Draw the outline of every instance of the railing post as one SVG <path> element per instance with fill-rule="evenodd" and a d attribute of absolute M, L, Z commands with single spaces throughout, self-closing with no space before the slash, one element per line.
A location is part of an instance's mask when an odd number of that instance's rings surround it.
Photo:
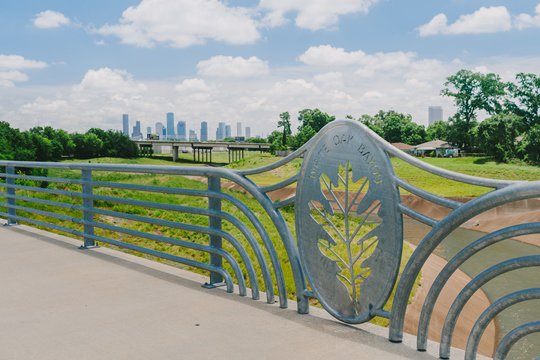
<path fill-rule="evenodd" d="M 18 223 L 15 219 L 16 214 L 16 210 L 12 207 L 16 205 L 16 200 L 12 197 L 15 196 L 15 188 L 11 187 L 6 187 L 6 191 L 9 196 L 7 200 L 8 208 L 8 214 L 7 225 L 14 225 Z M 6 166 L 6 175 L 15 175 L 15 166 Z M 6 177 L 6 185 L 15 185 L 15 179 L 11 177 Z"/>
<path fill-rule="evenodd" d="M 85 208 L 83 212 L 83 218 L 85 222 L 94 222 L 93 204 L 93 200 L 91 197 L 93 193 L 93 186 L 91 185 L 92 177 L 92 170 L 86 169 L 82 169 L 82 179 L 84 182 L 82 186 L 83 199 L 83 207 Z M 94 225 L 84 224 L 84 244 L 81 248 L 87 248 L 95 246 L 95 241 L 85 235 L 94 235 Z"/>
<path fill-rule="evenodd" d="M 221 192 L 221 178 L 218 176 L 209 176 L 208 181 L 208 190 L 212 192 Z M 223 276 L 217 273 L 210 273 L 210 282 L 204 287 L 209 287 L 211 288 L 223 284 Z M 208 197 L 208 206 L 210 210 L 221 211 L 221 199 L 213 197 Z M 222 230 L 222 223 L 221 218 L 213 216 L 209 216 L 209 228 L 216 230 Z M 222 248 L 222 237 L 215 235 L 210 235 L 210 246 L 220 249 Z M 222 267 L 222 256 L 215 254 L 210 254 L 210 264 L 217 267 Z"/>

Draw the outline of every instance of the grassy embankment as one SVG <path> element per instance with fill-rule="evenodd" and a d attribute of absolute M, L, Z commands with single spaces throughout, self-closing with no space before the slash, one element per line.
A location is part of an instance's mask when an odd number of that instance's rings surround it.
<path fill-rule="evenodd" d="M 465 158 L 463 159 L 428 159 L 432 164 L 473 175 L 497 178 L 512 178 L 534 180 L 540 178 L 540 168 L 484 163 L 479 159 Z M 401 160 L 393 159 L 397 174 L 403 178 L 435 193 L 446 196 L 473 196 L 481 194 L 484 189 L 462 184 L 452 186 L 436 177 L 405 165 Z M 103 173 L 94 173 L 96 180 L 197 189 L 206 189 L 206 184 L 200 181 L 179 176 L 118 173 Z M 204 226 L 208 225 L 208 219 L 202 215 L 182 214 L 179 220 L 179 213 L 100 201 L 96 201 L 95 206 L 103 209 Z M 207 208 L 207 199 L 201 198 L 103 188 L 95 188 L 95 194 L 183 205 L 203 208 Z M 209 236 L 177 229 L 165 228 L 149 224 L 96 215 L 98 221 L 113 225 L 206 244 Z M 204 262 L 209 261 L 206 254 L 172 245 L 166 244 L 96 228 L 96 234 L 179 255 Z M 302 161 L 298 159 L 288 164 L 268 173 L 251 177 L 257 184 L 265 185 L 277 182 L 298 171 Z M 270 220 L 258 203 L 244 193 L 233 190 L 224 190 L 246 204 L 252 209 L 268 231 L 271 239 L 280 239 Z M 247 153 L 247 158 L 227 166 L 231 168 L 252 168 L 276 161 L 275 157 L 267 154 Z M 294 299 L 294 286 L 286 252 L 280 241 L 275 241 L 275 246 L 283 267 L 289 297 Z M 144 158 L 131 160 L 104 158 L 89 160 L 98 163 L 123 163 L 157 165 L 173 165 L 171 161 Z M 73 204 L 80 204 L 80 200 L 66 197 L 35 193 L 27 195 Z M 49 177 L 80 178 L 79 172 L 66 170 L 50 170 Z M 246 244 L 246 241 L 238 230 L 228 222 L 224 221 L 223 228 Z M 294 213 L 292 209 L 284 209 L 283 214 L 294 235 Z M 225 202 L 222 209 L 237 216 L 245 223 L 250 224 L 233 206 Z M 78 185 L 66 185 L 50 183 L 49 188 L 80 191 Z M 55 207 L 54 212 L 81 218 L 80 212 Z M 47 217 L 47 221 L 78 229 L 82 229 L 79 225 Z M 410 256 L 411 250 L 406 246 L 403 255 L 402 267 Z M 18 202 L 18 204 L 43 209 L 48 209 L 43 205 Z M 218 161 L 226 162 L 226 153 L 212 157 Z M 224 242 L 225 250 L 236 253 L 229 244 Z M 259 283 L 262 284 L 260 269 L 256 267 Z M 376 319 L 376 323 L 383 324 L 387 322 L 383 319 Z M 31 215 L 31 217 L 44 220 L 43 216 Z M 174 165 L 195 165 L 189 162 Z M 250 257 L 254 260 L 254 254 L 250 251 Z M 241 264 L 245 276 L 245 267 Z M 19 195 L 25 195 L 21 190 Z M 230 272 L 230 267 L 224 264 Z M 25 216 L 30 215 L 18 212 Z M 253 228 L 249 226 L 254 234 Z"/>

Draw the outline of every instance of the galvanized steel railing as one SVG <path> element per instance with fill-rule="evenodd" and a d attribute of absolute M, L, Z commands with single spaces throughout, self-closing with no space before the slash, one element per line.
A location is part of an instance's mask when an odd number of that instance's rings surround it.
<path fill-rule="evenodd" d="M 10 225 L 21 221 L 82 237 L 85 249 L 94 246 L 97 241 L 204 270 L 210 273 L 209 286 L 226 285 L 228 293 L 233 291 L 233 284 L 237 282 L 240 295 L 245 297 L 249 285 L 253 299 L 259 299 L 259 289 L 264 286 L 268 303 L 273 303 L 277 291 L 281 308 L 287 308 L 287 289 L 283 265 L 292 273 L 299 313 L 309 313 L 309 297 L 315 297 L 333 315 L 344 322 L 359 323 L 380 315 L 390 320 L 389 339 L 394 342 L 402 341 L 407 304 L 416 279 L 429 256 L 451 232 L 475 216 L 510 202 L 540 197 L 540 181 L 524 182 L 487 179 L 460 174 L 432 166 L 398 150 L 361 124 L 350 121 L 336 121 L 328 125 L 300 149 L 275 163 L 255 169 L 240 170 L 206 167 L 158 166 L 0 161 L 2 183 L 5 211 L 0 212 Z M 462 249 L 447 264 L 437 277 L 429 291 L 422 308 L 418 329 L 417 346 L 419 350 L 426 350 L 430 320 L 437 300 L 449 278 L 465 261 L 493 244 L 519 236 L 540 233 L 540 221 L 510 226 L 485 235 Z M 436 195 L 413 185 L 395 175 L 389 156 L 396 157 L 419 169 L 446 179 L 496 189 L 471 201 L 463 203 Z M 446 318 L 441 336 L 440 357 L 448 359 L 457 318 L 472 295 L 493 278 L 516 269 L 540 266 L 540 255 L 532 255 L 507 260 L 488 268 L 472 279 L 456 298 Z M 475 359 L 479 341 L 487 325 L 500 311 L 517 303 L 540 298 L 540 282 L 537 288 L 524 289 L 497 299 L 480 316 L 469 335 L 465 359 Z M 96 180 L 95 173 L 133 173 L 180 176 L 195 176 L 206 179 L 207 189 L 178 188 L 154 184 L 150 185 Z M 431 231 L 423 238 L 405 266 L 398 282 L 397 277 L 403 237 L 403 215 L 431 226 Z M 207 199 L 205 208 L 99 194 L 98 189 L 114 189 L 147 193 L 158 193 Z M 205 235 L 209 242 L 202 243 L 163 234 L 155 231 L 143 231 L 101 221 L 102 216 Z M 248 177 L 276 169 L 300 157 L 304 157 L 301 171 L 273 185 L 258 186 Z M 120 234 L 177 246 L 209 254 L 209 263 L 165 251 L 141 246 L 121 239 Z M 440 221 L 400 203 L 400 189 L 451 211 Z M 495 359 L 504 358 L 512 346 L 524 336 L 540 331 L 539 321 L 532 321 L 517 327 L 502 338 L 495 352 Z M 255 210 L 222 188 L 223 181 L 235 183 L 254 199 L 270 220 L 276 237 L 272 237 Z M 180 219 L 174 221 L 130 212 L 104 209 L 100 203 L 116 204 L 177 213 Z M 80 172 L 79 178 L 57 178 L 24 174 L 23 169 L 56 169 Z M 295 205 L 296 241 L 280 209 L 288 205 Z M 267 194 L 296 184 L 296 195 L 274 202 Z M 182 213 L 208 218 L 206 226 L 185 222 Z M 386 311 L 384 307 L 397 281 L 397 286 L 391 311 Z M 66 188 L 35 187 L 35 182 L 55 183 Z M 35 194 L 73 199 L 67 202 L 40 197 Z M 286 262 L 281 261 L 276 248 L 283 248 L 287 256 Z M 59 220 L 61 224 L 35 218 L 37 216 Z M 224 221 L 232 225 L 234 231 L 223 229 Z M 64 208 L 72 213 L 61 214 L 53 208 Z M 229 204 L 236 210 L 225 212 L 223 204 Z M 112 236 L 95 235 L 98 228 Z M 77 224 L 81 229 L 68 228 L 67 223 Z M 46 209 L 38 209 L 30 204 L 39 204 Z"/>

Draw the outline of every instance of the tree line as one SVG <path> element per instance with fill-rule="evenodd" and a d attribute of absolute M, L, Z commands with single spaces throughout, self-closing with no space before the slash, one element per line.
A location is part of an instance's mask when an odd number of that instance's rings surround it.
<path fill-rule="evenodd" d="M 94 127 L 85 133 L 69 133 L 64 130 L 48 127 L 35 127 L 23 132 L 11 127 L 9 123 L 0 121 L 0 159 L 7 160 L 34 161 L 58 161 L 64 158 L 88 159 L 98 157 L 117 157 L 130 158 L 138 156 L 138 146 L 120 131 L 109 130 L 105 131 Z"/>
<path fill-rule="evenodd" d="M 413 145 L 436 139 L 444 140 L 466 152 L 481 152 L 500 162 L 506 162 L 516 159 L 524 160 L 531 163 L 540 164 L 540 77 L 530 73 L 518 73 L 514 82 L 503 82 L 498 74 L 492 73 L 486 74 L 463 69 L 447 78 L 440 95 L 452 98 L 457 110 L 447 121 L 437 121 L 426 128 L 414 122 L 411 115 L 392 111 L 380 111 L 374 115 L 362 115 L 356 119 L 364 124 L 389 142 L 400 142 Z M 289 112 L 281 113 L 277 129 L 267 138 L 272 145 L 270 150 L 296 149 L 305 143 L 325 125 L 336 118 L 317 109 L 305 109 L 299 112 L 298 120 L 300 124 L 295 135 L 292 132 Z M 487 115 L 486 119 L 480 122 L 477 118 L 481 112 Z M 346 118 L 355 119 L 349 114 Z"/>

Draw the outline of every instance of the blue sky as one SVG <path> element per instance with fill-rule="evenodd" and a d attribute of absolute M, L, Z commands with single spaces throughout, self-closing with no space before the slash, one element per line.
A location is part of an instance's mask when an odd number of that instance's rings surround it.
<path fill-rule="evenodd" d="M 144 128 L 164 119 L 170 110 L 197 130 L 201 120 L 209 121 L 211 135 L 219 121 L 240 122 L 253 128 L 252 133 L 265 134 L 274 129 L 280 112 L 289 111 L 294 116 L 300 109 L 317 107 L 340 118 L 391 109 L 412 114 L 416 122 L 426 124 L 428 105 L 442 105 L 446 116 L 454 112 L 451 102 L 439 95 L 444 79 L 461 68 L 498 73 L 509 82 L 518 71 L 540 73 L 538 38 L 540 34 L 540 1 L 410 0 L 249 0 L 225 1 L 217 0 L 59 1 L 0 1 L 0 120 L 9 121 L 14 127 L 27 128 L 40 124 L 81 132 L 91 127 L 121 128 L 121 113 L 129 113 L 131 121 L 140 120 Z"/>

